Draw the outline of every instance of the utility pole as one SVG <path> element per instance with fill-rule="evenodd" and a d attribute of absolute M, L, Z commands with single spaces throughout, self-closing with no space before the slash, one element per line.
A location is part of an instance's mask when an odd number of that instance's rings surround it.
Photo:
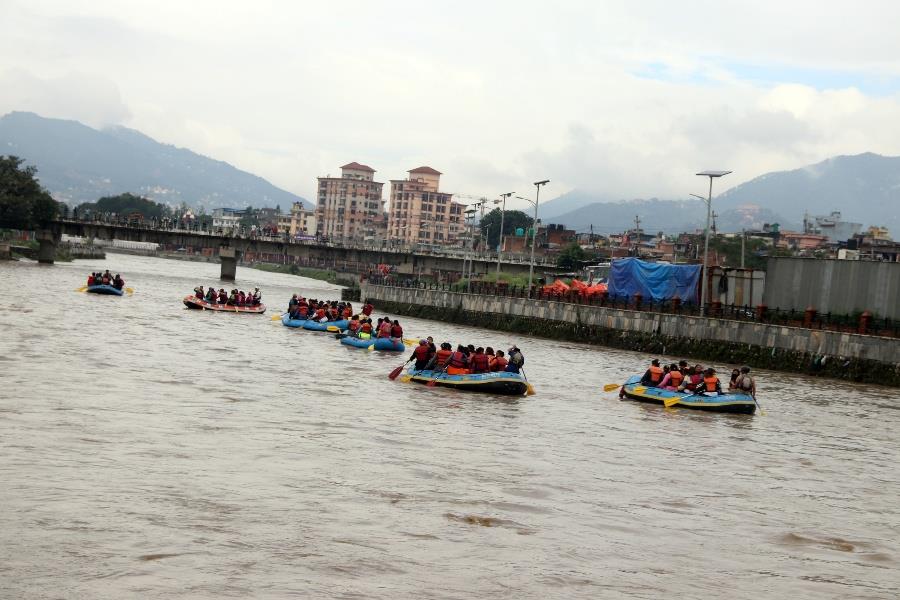
<path fill-rule="evenodd" d="M 742 229 L 741 236 L 741 259 L 740 268 L 743 269 L 745 268 L 745 247 L 746 231 Z"/>
<path fill-rule="evenodd" d="M 712 213 L 712 226 L 713 236 L 717 235 L 716 220 L 716 219 L 719 215 L 714 211 Z"/>

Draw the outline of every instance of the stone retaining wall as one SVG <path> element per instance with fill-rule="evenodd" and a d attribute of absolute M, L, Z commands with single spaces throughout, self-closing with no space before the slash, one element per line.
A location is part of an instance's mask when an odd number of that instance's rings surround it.
<path fill-rule="evenodd" d="M 526 334 L 609 346 L 637 351 L 720 361 L 735 364 L 745 363 L 754 367 L 810 373 L 867 382 L 900 385 L 900 340 L 896 339 L 731 320 L 646 312 L 558 302 L 373 285 L 364 282 L 360 297 L 370 299 L 382 310 L 399 314 L 446 321 Z"/>

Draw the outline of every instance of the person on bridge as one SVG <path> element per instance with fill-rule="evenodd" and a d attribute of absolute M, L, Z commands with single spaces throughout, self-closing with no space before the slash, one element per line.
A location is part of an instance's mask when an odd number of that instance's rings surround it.
<path fill-rule="evenodd" d="M 649 368 L 641 378 L 641 384 L 652 387 L 655 387 L 659 385 L 663 379 L 664 373 L 663 369 L 660 367 L 660 363 L 658 359 L 653 359 Z"/>
<path fill-rule="evenodd" d="M 409 360 L 415 360 L 414 369 L 418 371 L 424 370 L 432 357 L 431 350 L 426 339 L 421 339 L 418 346 L 414 350 Z"/>
<path fill-rule="evenodd" d="M 524 364 L 525 360 L 524 356 L 520 350 L 515 344 L 508 351 L 509 358 L 508 363 L 505 369 L 506 372 L 519 373 Z"/>

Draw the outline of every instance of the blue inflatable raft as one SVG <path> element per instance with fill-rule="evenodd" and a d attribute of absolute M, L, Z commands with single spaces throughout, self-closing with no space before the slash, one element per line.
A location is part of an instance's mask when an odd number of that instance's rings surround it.
<path fill-rule="evenodd" d="M 345 319 L 335 321 L 331 321 L 320 323 L 313 320 L 308 320 L 302 325 L 303 329 L 314 331 L 328 331 L 328 327 L 336 327 L 340 330 L 345 330 L 349 325 L 349 321 Z"/>
<path fill-rule="evenodd" d="M 450 375 L 444 372 L 425 370 L 417 371 L 410 368 L 400 381 L 427 384 L 431 381 L 435 381 L 437 386 L 446 387 L 467 391 L 480 392 L 499 395 L 520 396 L 527 394 L 531 395 L 535 393 L 532 387 L 521 373 L 499 372 L 459 375 Z"/>
<path fill-rule="evenodd" d="M 105 285 L 101 284 L 99 285 L 95 285 L 87 286 L 86 292 L 90 293 L 106 295 L 113 295 L 122 296 L 124 293 L 124 289 L 119 289 L 111 285 Z"/>
<path fill-rule="evenodd" d="M 626 381 L 620 392 L 620 398 L 625 398 L 637 401 L 664 404 L 666 400 L 678 399 L 672 406 L 718 412 L 749 414 L 753 414 L 757 406 L 752 396 L 744 394 L 728 393 L 713 395 L 697 394 L 667 390 L 641 385 L 641 376 L 633 376 Z"/>
<path fill-rule="evenodd" d="M 374 350 L 385 351 L 391 351 L 402 352 L 406 350 L 406 348 L 401 339 L 383 338 L 376 338 L 374 344 Z"/>
<path fill-rule="evenodd" d="M 368 348 L 373 345 L 375 340 L 373 338 L 365 339 L 361 339 L 356 337 L 350 336 L 345 336 L 340 339 L 340 343 L 344 345 L 363 349 Z"/>
<path fill-rule="evenodd" d="M 307 320 L 305 319 L 291 319 L 288 314 L 283 315 L 281 320 L 283 325 L 289 327 L 298 328 L 303 327 Z"/>

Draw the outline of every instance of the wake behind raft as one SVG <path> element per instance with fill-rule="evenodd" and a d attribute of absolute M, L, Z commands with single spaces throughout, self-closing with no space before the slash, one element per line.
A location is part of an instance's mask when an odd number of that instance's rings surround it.
<path fill-rule="evenodd" d="M 519 396 L 533 393 L 533 389 L 522 374 L 509 372 L 497 372 L 457 375 L 450 375 L 442 371 L 421 370 L 417 371 L 411 367 L 401 379 L 402 382 L 411 382 L 425 384 L 434 381 L 437 386 L 452 388 L 466 391 L 479 392 L 498 395 Z"/>
<path fill-rule="evenodd" d="M 688 392 L 680 392 L 642 385 L 640 376 L 632 376 L 623 385 L 620 392 L 620 398 L 665 405 L 668 400 L 672 406 L 716 412 L 747 414 L 753 414 L 758 407 L 752 396 L 746 394 L 732 393 L 714 395 L 696 394 Z"/>

